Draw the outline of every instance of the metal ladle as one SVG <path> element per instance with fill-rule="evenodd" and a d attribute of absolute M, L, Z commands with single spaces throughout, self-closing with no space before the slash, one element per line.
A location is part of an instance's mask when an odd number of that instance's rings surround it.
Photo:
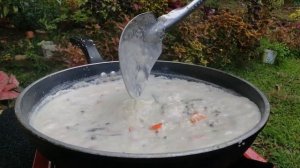
<path fill-rule="evenodd" d="M 169 30 L 174 25 L 182 20 L 195 10 L 195 9 L 201 5 L 204 0 L 194 0 L 185 7 L 173 10 L 167 14 L 163 15 L 156 19 L 153 13 L 149 12 L 140 14 L 135 17 L 127 24 L 122 33 L 119 44 L 119 56 L 120 66 L 123 78 L 126 88 L 128 92 L 131 97 L 136 98 L 140 96 L 144 87 L 145 83 L 149 76 L 152 68 L 160 55 L 162 51 L 162 42 L 165 32 Z"/>

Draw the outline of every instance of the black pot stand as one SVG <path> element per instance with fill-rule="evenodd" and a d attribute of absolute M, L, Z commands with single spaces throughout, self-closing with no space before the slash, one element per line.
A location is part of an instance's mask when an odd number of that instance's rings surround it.
<path fill-rule="evenodd" d="M 228 168 L 274 168 L 274 165 L 271 163 L 262 161 L 254 160 L 262 157 L 257 154 L 255 153 L 256 154 L 252 154 L 252 156 L 248 157 L 243 156 L 236 164 Z M 32 168 L 47 168 L 51 167 L 60 168 L 64 168 L 50 161 L 37 151 L 36 152 L 35 157 Z M 183 167 L 187 167 L 184 165 L 172 165 L 172 167 L 178 167 L 182 168 Z M 193 168 L 197 168 L 197 163 L 194 164 Z M 122 165 L 115 165 L 115 167 L 122 167 Z"/>
<path fill-rule="evenodd" d="M 8 109 L 3 111 L 0 115 L 0 168 L 28 168 L 32 167 L 33 158 L 35 150 L 35 146 L 31 144 L 28 139 L 23 132 L 19 123 L 17 120 L 13 109 Z"/>

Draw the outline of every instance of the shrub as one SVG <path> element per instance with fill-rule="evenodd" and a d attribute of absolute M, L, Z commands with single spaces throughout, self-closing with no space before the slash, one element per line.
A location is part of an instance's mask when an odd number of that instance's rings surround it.
<path fill-rule="evenodd" d="M 167 13 L 173 9 L 181 7 L 191 1 L 189 0 L 156 0 L 155 3 L 151 1 L 147 0 L 129 0 L 125 1 L 123 0 L 119 0 L 120 5 L 122 9 L 122 11 L 128 15 L 132 15 L 133 14 L 134 16 L 141 13 L 148 12 L 153 12 L 157 17 Z"/>
<path fill-rule="evenodd" d="M 125 13 L 129 14 L 132 12 L 136 15 L 145 12 L 149 12 L 151 11 L 158 16 L 159 16 L 166 13 L 167 10 L 168 12 L 168 1 L 166 0 L 158 0 L 153 3 L 152 1 L 146 0 L 130 0 L 122 3 L 123 9 Z"/>
<path fill-rule="evenodd" d="M 85 24 L 91 22 L 97 22 L 103 24 L 109 20 L 120 21 L 124 16 L 122 15 L 131 15 L 131 17 L 144 12 L 153 11 L 158 16 L 166 13 L 170 10 L 170 6 L 177 6 L 183 4 L 178 2 L 174 5 L 174 1 L 160 0 L 155 2 L 144 0 L 131 0 L 127 1 L 115 0 L 67 0 L 63 1 L 57 0 L 58 1 L 48 0 L 34 0 L 28 1 L 14 0 L 10 1 L 6 0 L 0 0 L 0 18 L 8 18 L 17 27 L 23 29 L 42 29 L 50 31 L 55 30 L 66 25 L 72 26 L 78 24 Z"/>
<path fill-rule="evenodd" d="M 262 3 L 267 6 L 268 6 L 268 8 L 272 10 L 272 9 L 276 9 L 284 5 L 284 0 L 262 0 Z"/>
<path fill-rule="evenodd" d="M 14 14 L 18 12 L 18 7 L 12 2 L 14 1 L 6 0 L 0 0 L 0 19 L 6 19 L 7 17 L 8 16 L 12 14 Z"/>
<path fill-rule="evenodd" d="M 208 7 L 209 8 L 219 8 L 220 4 L 219 5 L 219 0 L 207 0 L 204 2 L 204 6 Z"/>
<path fill-rule="evenodd" d="M 284 5 L 285 1 L 286 0 L 245 0 L 243 1 L 249 4 L 254 4 L 266 7 L 270 10 L 277 9 Z"/>
<path fill-rule="evenodd" d="M 271 17 L 269 8 L 264 5 L 258 1 L 256 0 L 246 1 L 247 5 L 247 11 L 244 15 L 244 20 L 252 25 L 257 29 L 261 31 L 265 31 L 267 26 L 268 26 Z M 263 33 L 265 32 L 260 32 Z"/>
<path fill-rule="evenodd" d="M 258 49 L 260 53 L 263 53 L 265 49 L 269 49 L 275 51 L 277 54 L 276 58 L 276 62 L 279 63 L 289 56 L 293 54 L 292 53 L 288 46 L 286 44 L 275 41 L 270 41 L 270 40 L 266 38 L 262 38 L 260 41 L 260 47 Z"/>
<path fill-rule="evenodd" d="M 196 12 L 184 22 L 180 24 L 178 29 L 174 29 L 172 32 L 168 33 L 164 41 L 164 51 L 162 58 L 170 60 L 182 61 L 192 63 L 218 67 L 225 66 L 229 64 L 238 66 L 242 66 L 246 64 L 251 60 L 258 58 L 258 54 L 256 49 L 259 45 L 259 40 L 261 36 L 258 30 L 254 29 L 253 26 L 244 21 L 242 16 L 221 10 L 219 13 L 208 17 L 207 19 L 203 19 L 202 12 Z"/>
<path fill-rule="evenodd" d="M 89 36 L 93 39 L 98 39 L 94 41 L 97 47 L 101 53 L 105 60 L 118 60 L 118 51 L 119 39 L 123 29 L 131 19 L 131 16 L 128 16 L 124 14 L 119 16 L 121 21 L 117 21 L 111 20 L 107 21 L 101 25 L 101 31 L 94 31 L 89 34 Z"/>
<path fill-rule="evenodd" d="M 300 8 L 294 11 L 294 12 L 289 15 L 289 17 L 293 20 L 298 21 L 296 20 L 300 20 Z"/>
<path fill-rule="evenodd" d="M 42 0 L 34 0 L 28 1 L 14 0 L 6 2 L 8 0 L 0 1 L 0 6 L 3 6 L 5 4 L 10 7 L 8 12 L 4 12 L 6 17 L 17 27 L 21 29 L 42 29 L 50 31 L 58 28 L 62 22 L 75 23 L 80 23 L 88 21 L 88 17 L 90 16 L 90 12 L 87 10 L 83 10 L 82 7 L 86 2 L 86 0 L 68 0 L 64 1 Z"/>
<path fill-rule="evenodd" d="M 189 17 L 185 21 L 179 24 L 178 27 L 173 29 L 169 32 L 167 32 L 165 37 L 163 41 L 163 52 L 161 57 L 159 58 L 162 59 L 176 61 L 191 63 L 206 65 L 206 61 L 207 62 L 203 56 L 202 51 L 204 46 L 203 45 L 200 41 L 200 37 L 199 39 L 200 34 L 197 28 L 201 23 L 202 22 L 198 22 L 204 18 L 201 16 L 199 11 L 197 11 Z"/>
<path fill-rule="evenodd" d="M 208 63 L 214 65 L 219 66 L 223 66 L 227 64 L 244 65 L 249 61 L 257 57 L 257 53 L 254 52 L 256 47 L 258 47 L 260 34 L 249 24 L 244 21 L 242 17 L 236 14 L 231 13 L 224 11 L 222 11 L 218 14 L 210 17 L 202 23 L 195 27 L 195 32 L 200 33 L 196 36 L 198 36 L 200 41 L 204 46 L 203 51 L 203 56 L 207 59 Z"/>
<path fill-rule="evenodd" d="M 180 40 L 180 41 L 173 39 L 171 33 L 167 35 L 167 36 L 164 43 L 164 48 L 163 53 L 161 59 L 165 59 L 175 61 L 190 63 L 205 65 L 208 63 L 206 59 L 203 55 L 203 49 L 204 47 L 202 43 L 196 38 L 192 39 L 192 37 L 189 37 L 185 39 Z M 179 30 L 178 34 L 183 34 Z"/>
<path fill-rule="evenodd" d="M 88 10 L 86 11 L 91 11 L 92 14 L 94 18 L 96 18 L 98 22 L 103 22 L 109 19 L 114 19 L 114 20 L 119 18 L 120 13 L 122 13 L 122 11 L 120 1 L 116 0 L 88 0 L 86 4 L 84 5 L 84 9 Z"/>
<path fill-rule="evenodd" d="M 56 1 L 49 1 L 49 2 L 45 0 L 39 1 L 27 1 L 29 2 L 13 0 L 17 6 L 18 10 L 19 11 L 15 14 L 10 16 L 10 18 L 13 24 L 19 28 L 24 29 L 40 29 L 42 28 L 47 30 L 54 29 L 56 28 L 54 24 L 52 22 L 59 14 L 59 10 L 60 6 L 58 2 Z"/>
<path fill-rule="evenodd" d="M 270 25 L 269 30 L 265 35 L 268 38 L 272 41 L 277 41 L 281 43 L 283 43 L 287 45 L 293 50 L 299 50 L 300 42 L 300 37 L 299 39 L 300 33 L 300 23 L 289 23 L 278 21 L 279 22 L 274 22 Z"/>
<path fill-rule="evenodd" d="M 293 0 L 294 4 L 299 5 L 300 4 L 300 0 Z"/>

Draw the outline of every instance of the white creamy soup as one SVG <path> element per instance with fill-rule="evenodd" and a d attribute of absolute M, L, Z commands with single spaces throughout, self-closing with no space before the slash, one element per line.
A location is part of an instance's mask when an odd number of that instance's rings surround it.
<path fill-rule="evenodd" d="M 46 98 L 42 102 L 35 110 L 31 117 L 30 123 L 34 128 L 48 136 L 66 143 L 82 147 L 105 151 L 133 153 L 155 153 L 178 152 L 214 146 L 233 139 L 252 129 L 260 120 L 261 116 L 258 107 L 248 99 L 233 93 L 208 84 L 178 79 L 171 79 L 164 77 L 157 77 L 151 76 L 139 100 L 130 98 L 120 77 L 116 76 L 113 81 L 104 82 L 100 79 L 90 82 L 80 82 L 67 89 L 61 90 Z"/>

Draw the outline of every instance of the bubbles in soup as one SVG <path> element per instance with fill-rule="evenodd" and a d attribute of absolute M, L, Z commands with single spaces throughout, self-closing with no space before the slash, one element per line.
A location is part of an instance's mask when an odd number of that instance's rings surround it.
<path fill-rule="evenodd" d="M 214 146 L 236 138 L 255 127 L 261 117 L 258 107 L 248 99 L 233 93 L 205 83 L 195 82 L 179 79 L 171 79 L 164 77 L 157 77 L 151 76 L 143 93 L 138 100 L 130 98 L 120 77 L 115 76 L 114 80 L 104 82 L 98 79 L 90 82 L 79 82 L 67 89 L 60 90 L 44 99 L 32 114 L 30 123 L 37 130 L 50 137 L 66 143 L 86 148 L 105 151 L 132 153 L 155 153 L 178 152 Z"/>

